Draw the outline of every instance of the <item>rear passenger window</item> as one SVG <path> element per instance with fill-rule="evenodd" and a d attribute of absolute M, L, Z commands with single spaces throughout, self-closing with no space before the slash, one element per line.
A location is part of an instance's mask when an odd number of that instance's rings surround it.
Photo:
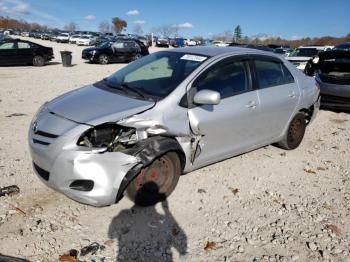
<path fill-rule="evenodd" d="M 25 42 L 18 42 L 18 48 L 21 49 L 29 49 L 30 48 L 30 44 Z"/>
<path fill-rule="evenodd" d="M 249 87 L 249 81 L 247 67 L 246 62 L 242 61 L 234 61 L 229 61 L 223 62 L 215 65 L 200 76 L 196 80 L 192 86 L 197 89 L 197 92 L 204 89 L 216 91 L 220 93 L 222 99 L 241 93 L 248 91 Z"/>
<path fill-rule="evenodd" d="M 282 63 L 274 61 L 262 60 L 255 60 L 256 73 L 257 75 L 259 86 L 261 88 L 266 88 L 295 82 L 293 77 L 289 71 Z"/>

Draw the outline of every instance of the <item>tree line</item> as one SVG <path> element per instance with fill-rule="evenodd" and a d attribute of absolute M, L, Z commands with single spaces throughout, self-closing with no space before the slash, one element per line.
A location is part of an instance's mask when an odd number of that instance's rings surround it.
<path fill-rule="evenodd" d="M 237 25 L 233 31 L 226 31 L 220 34 L 210 37 L 214 40 L 218 40 L 228 42 L 234 42 L 242 44 L 247 44 L 266 45 L 270 44 L 283 45 L 289 45 L 292 47 L 296 47 L 304 45 L 335 45 L 342 42 L 350 42 L 350 32 L 347 36 L 341 37 L 335 37 L 329 36 L 309 38 L 311 37 L 306 37 L 294 40 L 286 39 L 279 37 L 266 37 L 262 38 L 243 36 L 241 25 Z M 37 23 L 29 23 L 24 20 L 20 20 L 8 17 L 0 16 L 0 28 L 8 29 L 35 30 L 45 31 L 50 30 L 58 30 L 58 28 L 50 28 L 46 25 L 42 25 Z M 110 21 L 106 20 L 101 22 L 98 27 L 100 32 L 105 33 L 121 33 L 128 26 L 128 22 L 118 17 L 113 17 Z M 180 29 L 172 25 L 162 25 L 162 26 L 151 28 L 153 33 L 166 37 L 177 37 Z M 74 31 L 78 29 L 78 25 L 74 22 L 71 22 L 64 26 L 64 30 L 70 31 Z M 136 24 L 133 29 L 133 32 L 137 34 L 143 34 L 142 25 Z M 199 40 L 204 40 L 204 37 L 200 36 L 196 36 L 192 39 Z"/>

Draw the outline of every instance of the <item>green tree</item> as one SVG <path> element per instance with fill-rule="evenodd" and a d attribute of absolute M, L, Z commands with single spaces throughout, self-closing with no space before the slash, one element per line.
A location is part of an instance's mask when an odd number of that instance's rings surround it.
<path fill-rule="evenodd" d="M 234 39 L 238 44 L 242 38 L 242 30 L 240 26 L 241 25 L 237 25 L 234 30 Z"/>

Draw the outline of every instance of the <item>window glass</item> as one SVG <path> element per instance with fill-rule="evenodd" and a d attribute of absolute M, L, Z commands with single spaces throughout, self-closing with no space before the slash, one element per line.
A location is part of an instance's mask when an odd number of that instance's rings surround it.
<path fill-rule="evenodd" d="M 275 86 L 282 85 L 294 82 L 294 78 L 293 77 L 286 67 L 281 63 L 273 61 L 261 60 L 255 60 L 255 64 L 256 70 L 259 86 L 261 88 L 265 88 Z"/>
<path fill-rule="evenodd" d="M 247 71 L 246 62 L 242 61 L 232 61 L 232 60 L 217 64 L 204 73 L 195 81 L 193 85 L 197 90 L 197 91 L 206 89 L 216 91 L 220 93 L 222 99 L 228 97 L 247 91 L 249 88 L 249 84 Z"/>
<path fill-rule="evenodd" d="M 14 47 L 14 43 L 13 42 L 10 42 L 6 43 L 0 44 L 0 49 L 13 49 Z"/>
<path fill-rule="evenodd" d="M 26 49 L 30 48 L 30 44 L 25 42 L 18 42 L 17 45 L 18 43 L 18 48 L 21 49 Z"/>
<path fill-rule="evenodd" d="M 281 64 L 284 76 L 284 84 L 292 83 L 296 82 L 294 80 L 294 78 L 288 69 L 282 64 Z"/>
<path fill-rule="evenodd" d="M 124 48 L 125 47 L 124 42 L 116 42 L 113 44 L 113 48 Z"/>
<path fill-rule="evenodd" d="M 206 56 L 192 55 L 180 52 L 171 52 L 161 51 L 146 56 L 133 62 L 119 70 L 114 74 L 105 80 L 109 86 L 113 87 L 114 86 L 119 87 L 123 85 L 133 86 L 146 94 L 151 96 L 158 100 L 165 97 L 169 94 L 192 72 L 208 58 Z"/>
<path fill-rule="evenodd" d="M 137 47 L 135 43 L 136 42 L 131 41 L 127 41 L 126 43 L 125 41 L 125 47 L 128 48 L 136 48 Z"/>
<path fill-rule="evenodd" d="M 131 82 L 141 80 L 147 80 L 156 79 L 167 78 L 171 77 L 173 72 L 173 68 L 169 67 L 169 57 L 164 57 L 150 63 L 145 65 L 146 66 L 141 67 L 130 74 L 125 75 L 125 82 Z"/>

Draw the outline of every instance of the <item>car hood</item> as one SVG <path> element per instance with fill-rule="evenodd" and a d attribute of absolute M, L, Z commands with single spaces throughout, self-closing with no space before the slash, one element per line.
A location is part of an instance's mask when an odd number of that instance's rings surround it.
<path fill-rule="evenodd" d="M 97 87 L 93 85 L 89 85 L 62 95 L 49 102 L 47 107 L 52 113 L 73 121 L 80 123 L 92 125 L 96 125 L 107 122 L 117 121 L 121 119 L 141 112 L 151 108 L 155 105 L 156 102 L 140 100 L 125 96 L 122 95 L 107 89 Z"/>

